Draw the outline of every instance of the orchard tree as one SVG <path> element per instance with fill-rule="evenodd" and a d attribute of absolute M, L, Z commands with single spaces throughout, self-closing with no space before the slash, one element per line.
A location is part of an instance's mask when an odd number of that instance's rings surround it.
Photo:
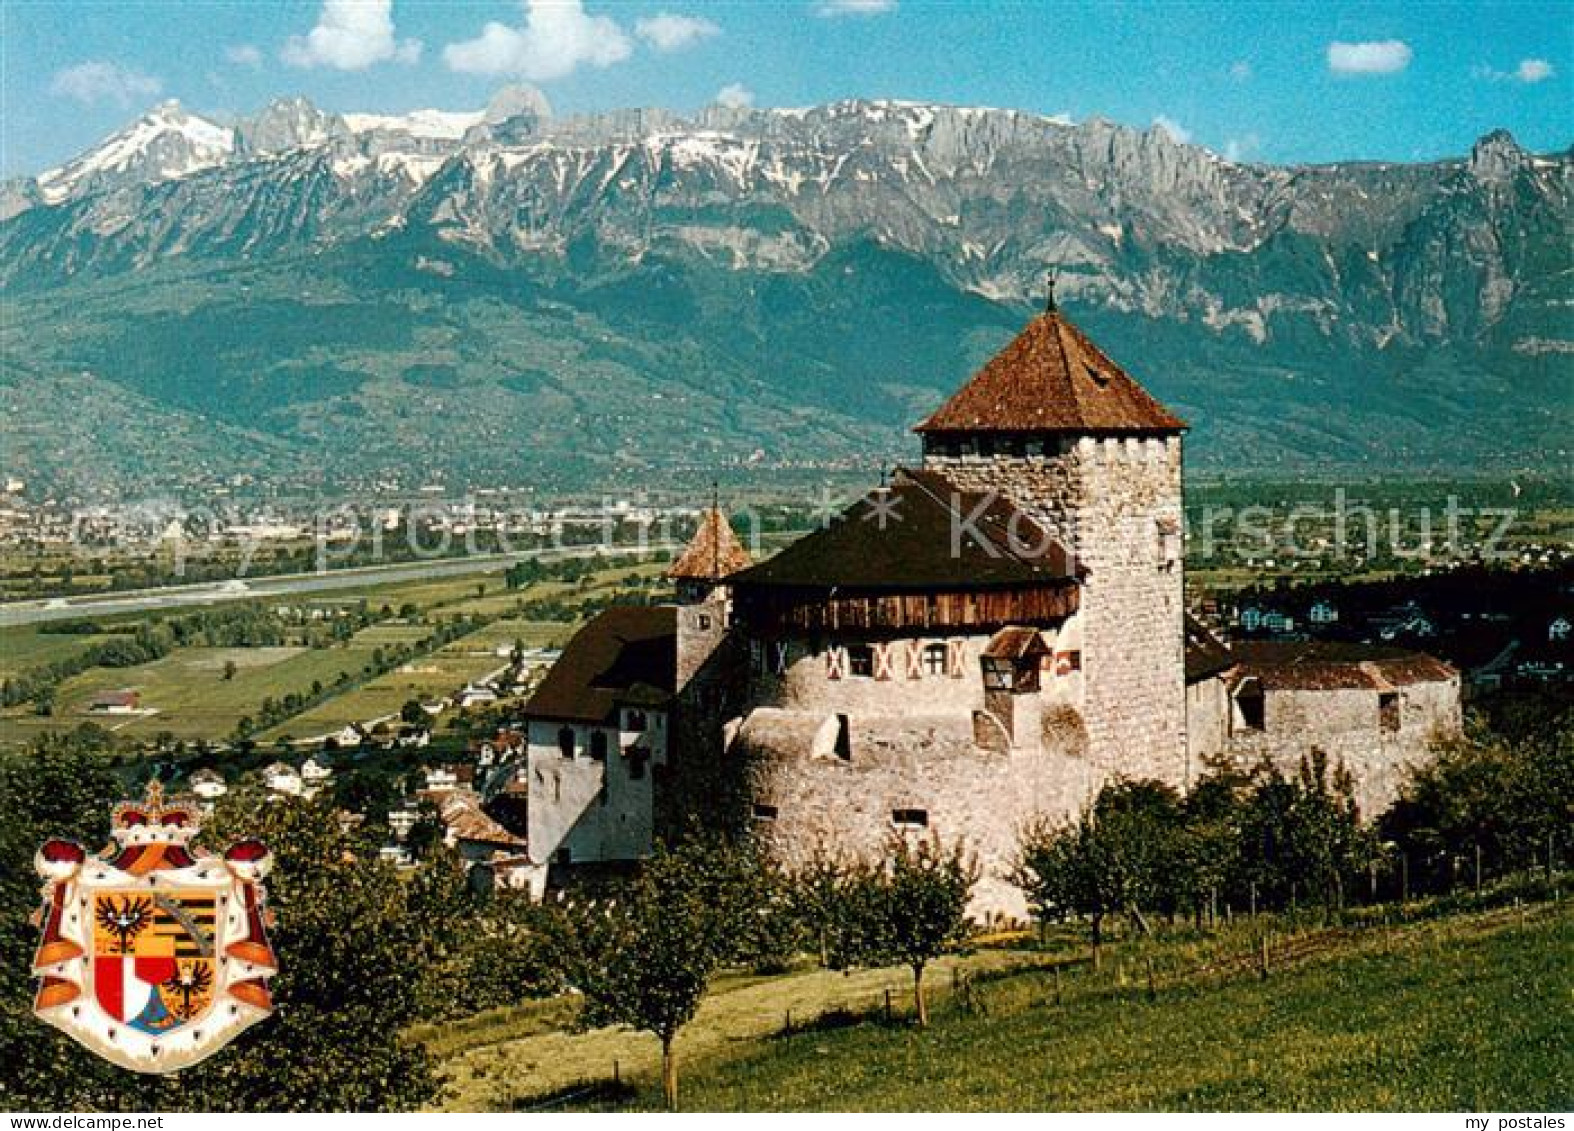
<path fill-rule="evenodd" d="M 966 943 L 970 925 L 965 911 L 980 872 L 976 862 L 960 840 L 947 849 L 935 835 L 913 841 L 903 835 L 894 835 L 882 862 L 866 874 L 870 888 L 861 903 L 876 915 L 866 937 L 870 965 L 905 964 L 912 972 L 918 1024 L 927 1028 L 929 1017 L 923 976 L 929 964 L 944 955 L 960 950 Z"/>
<path fill-rule="evenodd" d="M 961 841 L 947 849 L 935 835 L 914 839 L 899 834 L 892 837 L 881 859 L 841 861 L 821 854 L 797 875 L 798 898 L 809 936 L 818 943 L 823 963 L 833 969 L 904 965 L 912 972 L 916 1013 L 920 1026 L 927 1026 L 929 1019 L 924 973 L 933 961 L 965 946 L 970 925 L 965 912 L 980 871 Z"/>
<path fill-rule="evenodd" d="M 259 806 L 231 793 L 204 839 L 216 846 L 244 837 L 260 838 L 274 853 L 275 866 L 267 882 L 269 907 L 276 920 L 269 932 L 281 969 L 270 984 L 277 1012 L 218 1055 L 181 1075 L 160 1106 L 203 1109 L 324 1111 L 397 1110 L 418 1106 L 436 1095 L 438 1084 L 425 1049 L 404 1040 L 402 1030 L 424 1017 L 419 1007 L 429 994 L 428 980 L 440 974 L 429 958 L 453 933 L 449 917 L 460 909 L 434 903 L 430 892 L 444 889 L 443 879 L 429 879 L 425 869 L 446 866 L 446 860 L 427 865 L 406 881 L 387 865 L 368 858 L 370 847 L 345 830 L 329 803 L 299 799 L 276 800 Z"/>
<path fill-rule="evenodd" d="M 1026 894 L 1034 915 L 1041 923 L 1084 915 L 1089 921 L 1092 963 L 1095 970 L 1100 966 L 1104 921 L 1123 906 L 1124 894 L 1119 874 L 1112 864 L 1117 852 L 1107 831 L 1101 828 L 1090 809 L 1072 822 L 1061 824 L 1042 818 L 1029 824 L 1019 836 L 1018 851 L 1012 879 Z"/>
<path fill-rule="evenodd" d="M 1105 920 L 1117 914 L 1127 914 L 1140 929 L 1148 929 L 1142 907 L 1157 905 L 1179 887 L 1183 818 L 1179 797 L 1170 787 L 1153 781 L 1117 781 L 1105 786 L 1092 806 L 1073 822 L 1057 824 L 1042 820 L 1031 823 L 1020 836 L 1014 877 L 1041 921 L 1079 915 L 1089 919 L 1094 966 L 1099 965 Z"/>
<path fill-rule="evenodd" d="M 586 997 L 580 1023 L 587 1026 L 622 1024 L 654 1035 L 661 1043 L 663 1095 L 670 1109 L 678 1103 L 678 1065 L 674 1045 L 680 1030 L 692 1019 L 716 971 L 734 956 L 737 925 L 749 906 L 751 881 L 759 869 L 750 849 L 713 837 L 686 838 L 672 847 L 659 846 L 626 893 L 607 906 L 587 909 L 572 935 L 577 943 L 571 975 Z"/>

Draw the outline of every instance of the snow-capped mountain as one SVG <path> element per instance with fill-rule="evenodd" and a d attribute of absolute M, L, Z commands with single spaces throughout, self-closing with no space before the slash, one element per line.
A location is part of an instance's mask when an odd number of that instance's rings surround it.
<path fill-rule="evenodd" d="M 187 111 L 176 101 L 166 101 L 96 147 L 64 165 L 41 174 L 36 181 L 40 201 L 54 205 L 122 187 L 170 180 L 225 163 L 236 148 L 233 130 Z"/>
<path fill-rule="evenodd" d="M 1432 450 L 1429 430 L 1448 419 L 1491 444 L 1509 414 L 1524 433 L 1545 438 L 1568 424 L 1566 389 L 1574 354 L 1573 158 L 1529 153 L 1503 132 L 1485 136 L 1468 157 L 1423 164 L 1354 163 L 1294 168 L 1236 163 L 1153 130 L 999 110 L 888 101 L 852 101 L 794 110 L 709 109 L 690 119 L 652 109 L 557 119 L 535 91 L 510 90 L 481 111 L 338 115 L 290 98 L 227 128 L 165 105 L 61 169 L 0 192 L 0 283 L 17 295 L 109 286 L 129 271 L 154 282 L 198 269 L 230 337 L 211 361 L 234 354 L 238 372 L 306 365 L 318 377 L 254 404 L 246 419 L 312 432 L 291 405 L 346 399 L 373 420 L 395 403 L 371 378 L 409 372 L 457 374 L 469 405 L 488 405 L 478 436 L 518 409 L 498 389 L 552 398 L 584 420 L 656 396 L 666 407 L 698 401 L 715 448 L 799 449 L 735 406 L 738 387 L 789 414 L 806 403 L 852 440 L 911 418 L 1034 302 L 1054 269 L 1062 300 L 1126 347 L 1133 369 L 1197 416 L 1199 446 L 1277 444 L 1295 457 L 1369 458 L 1400 432 L 1404 451 Z M 340 338 L 307 346 L 246 329 L 231 304 L 247 271 L 276 282 L 311 261 L 311 289 L 363 310 Z M 595 364 L 552 344 L 570 310 L 587 342 L 625 342 Z M 440 321 L 405 341 L 382 319 L 408 307 Z M 161 389 L 175 379 L 145 347 L 113 362 L 144 365 Z M 53 341 L 37 356 L 73 365 L 87 357 Z M 1330 396 L 1360 401 L 1334 423 L 1324 408 Z M 610 430 L 635 451 L 638 414 Z M 886 345 L 893 325 L 910 338 Z"/>

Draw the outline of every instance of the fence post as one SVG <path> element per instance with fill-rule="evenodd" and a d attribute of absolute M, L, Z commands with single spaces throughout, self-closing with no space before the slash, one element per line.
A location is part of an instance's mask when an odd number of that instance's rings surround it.
<path fill-rule="evenodd" d="M 621 1084 L 620 1068 L 620 1061 L 614 1058 L 613 1065 L 613 1083 L 616 1086 Z"/>
<path fill-rule="evenodd" d="M 1269 974 L 1269 947 L 1268 934 L 1265 930 L 1259 937 L 1259 970 L 1261 979 L 1266 980 Z"/>
<path fill-rule="evenodd" d="M 891 1021 L 893 1015 L 892 1010 L 892 996 L 890 988 L 884 989 L 884 1015 L 887 1022 Z"/>
<path fill-rule="evenodd" d="M 1062 989 L 1061 970 L 1058 965 L 1053 967 L 1054 993 L 1054 1004 L 1059 1007 L 1062 1003 Z"/>
<path fill-rule="evenodd" d="M 1153 959 L 1149 956 L 1146 961 L 1147 986 L 1148 997 L 1151 1002 L 1156 999 L 1156 986 Z"/>
<path fill-rule="evenodd" d="M 1250 917 L 1255 920 L 1257 913 L 1257 886 L 1255 880 L 1250 882 Z"/>

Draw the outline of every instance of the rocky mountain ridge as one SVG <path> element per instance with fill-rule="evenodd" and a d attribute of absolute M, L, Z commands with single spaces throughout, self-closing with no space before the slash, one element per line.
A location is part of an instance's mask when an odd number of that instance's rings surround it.
<path fill-rule="evenodd" d="M 1532 155 L 1501 130 L 1482 138 L 1466 158 L 1422 164 L 1366 163 L 1289 167 L 1234 163 L 1166 134 L 1093 120 L 1078 124 L 1014 111 L 861 100 L 799 110 L 708 109 L 689 120 L 659 109 L 560 119 L 531 91 L 505 91 L 484 111 L 340 116 L 291 98 L 226 127 L 166 103 L 71 164 L 0 191 L 0 281 L 24 308 L 44 310 L 53 291 L 106 294 L 134 278 L 155 291 L 201 276 L 199 304 L 218 312 L 240 302 L 239 273 L 261 273 L 270 291 L 310 277 L 353 327 L 303 356 L 276 334 L 228 343 L 256 370 L 300 372 L 276 398 L 259 389 L 248 423 L 288 442 L 316 443 L 303 405 L 382 420 L 398 385 L 436 365 L 476 399 L 549 386 L 577 413 L 611 430 L 615 452 L 640 448 L 640 437 L 606 418 L 564 352 L 554 361 L 549 325 L 567 318 L 586 344 L 617 342 L 625 351 L 601 377 L 648 398 L 691 380 L 664 367 L 707 374 L 699 419 L 712 459 L 813 460 L 815 454 L 764 421 L 741 425 L 729 401 L 755 386 L 787 416 L 807 409 L 830 415 L 825 458 L 841 458 L 882 441 L 966 372 L 1040 297 L 1052 269 L 1064 303 L 1127 351 L 1117 355 L 1196 420 L 1203 456 L 1260 463 L 1431 458 L 1460 443 L 1444 431 L 1455 424 L 1472 452 L 1505 422 L 1501 393 L 1512 389 L 1524 453 L 1542 451 L 1567 424 L 1574 348 L 1574 155 Z M 6 337 L 40 371 L 113 357 L 113 329 L 98 322 L 41 345 L 36 334 L 62 329 L 45 315 Z M 201 413 L 204 404 L 149 356 L 135 372 L 94 374 Z M 431 331 L 392 348 L 366 316 L 390 305 L 432 318 Z M 919 341 L 878 341 L 916 316 Z M 551 445 L 522 457 L 524 467 L 552 460 Z M 479 365 L 473 356 L 488 341 L 504 352 Z M 1256 450 L 1270 436 L 1286 451 Z"/>

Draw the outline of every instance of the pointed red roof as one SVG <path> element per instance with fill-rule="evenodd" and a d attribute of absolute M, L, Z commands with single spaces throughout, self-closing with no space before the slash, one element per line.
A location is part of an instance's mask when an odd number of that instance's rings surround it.
<path fill-rule="evenodd" d="M 1056 308 L 1039 315 L 935 413 L 914 429 L 918 432 L 1029 432 L 1146 433 L 1183 431 L 1187 425 L 1151 396 Z"/>
<path fill-rule="evenodd" d="M 715 506 L 703 513 L 697 530 L 684 552 L 667 570 L 666 575 L 669 579 L 714 581 L 752 565 L 752 558 L 737 538 L 726 516 Z"/>

